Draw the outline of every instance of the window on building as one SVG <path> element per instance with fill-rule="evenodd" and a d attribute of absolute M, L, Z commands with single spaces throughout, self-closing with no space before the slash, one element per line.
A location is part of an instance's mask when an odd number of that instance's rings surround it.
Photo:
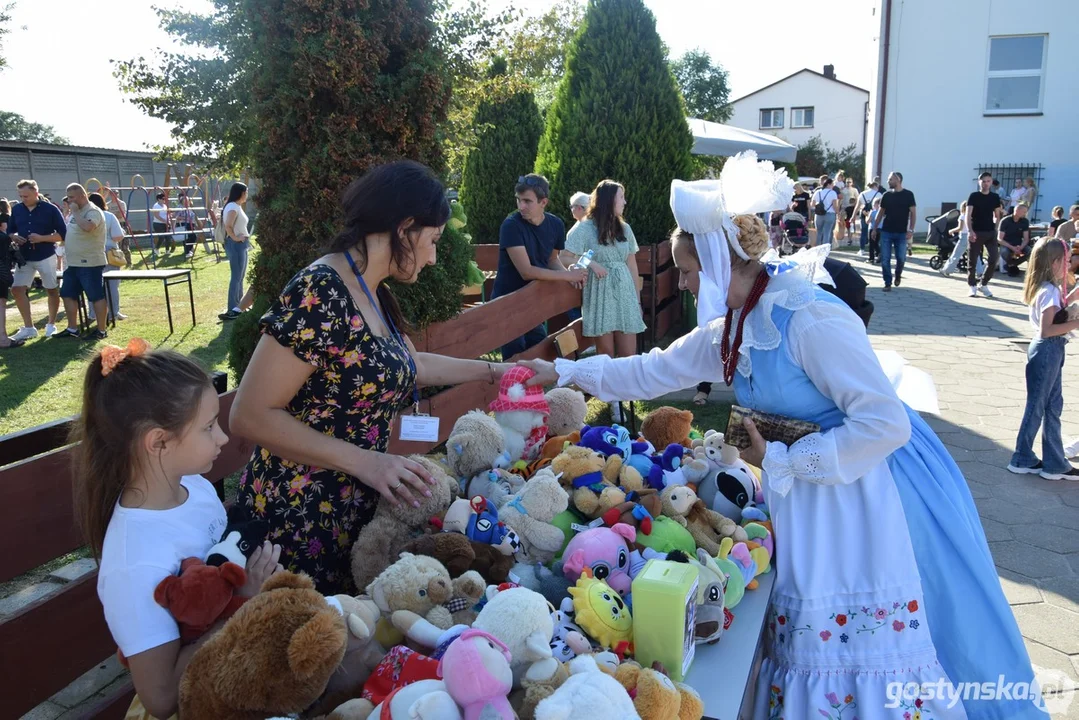
<path fill-rule="evenodd" d="M 1036 193 L 1028 214 L 1032 221 L 1038 219 L 1040 207 L 1040 188 L 1043 178 L 1043 167 L 1038 163 L 1020 163 L 1018 164 L 982 164 L 977 167 L 974 174 L 975 178 L 983 172 L 989 171 L 1000 184 L 998 192 L 1005 199 L 1010 196 L 1015 187 L 1017 181 L 1025 185 L 1028 178 L 1033 180 Z"/>
<path fill-rule="evenodd" d="M 791 110 L 791 128 L 812 128 L 814 124 L 814 107 L 793 107 Z"/>
<path fill-rule="evenodd" d="M 784 110 L 781 108 L 776 108 L 772 109 L 762 109 L 760 112 L 760 129 L 780 129 L 784 127 Z"/>
<path fill-rule="evenodd" d="M 1047 35 L 990 37 L 990 44 L 986 89 L 985 114 L 1020 114 L 1041 112 L 1047 45 Z"/>

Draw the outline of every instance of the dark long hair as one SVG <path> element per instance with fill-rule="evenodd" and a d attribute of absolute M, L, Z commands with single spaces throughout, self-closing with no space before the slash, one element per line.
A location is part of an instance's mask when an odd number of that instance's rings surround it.
<path fill-rule="evenodd" d="M 236 202 L 238 203 L 240 199 L 247 190 L 247 185 L 241 182 L 235 182 L 231 187 L 225 204 Z"/>
<path fill-rule="evenodd" d="M 74 447 L 74 504 L 81 528 L 95 558 L 100 559 L 105 534 L 115 507 L 125 487 L 132 481 L 139 464 L 139 446 L 148 431 L 159 428 L 179 436 L 195 418 L 203 392 L 211 383 L 209 376 L 198 363 L 181 354 L 170 351 L 153 351 L 138 357 L 127 357 L 106 376 L 102 376 L 102 357 L 99 352 L 90 363 L 84 379 L 82 411 L 73 428 L 70 441 L 79 444 Z"/>
<path fill-rule="evenodd" d="M 600 182 L 592 193 L 587 217 L 592 219 L 597 231 L 599 241 L 601 245 L 611 245 L 616 241 L 622 242 L 626 241 L 625 231 L 622 218 L 615 213 L 615 200 L 619 189 L 624 189 L 622 185 L 612 180 L 607 179 Z"/>
<path fill-rule="evenodd" d="M 103 211 L 107 210 L 106 209 L 106 205 L 103 196 L 96 192 L 88 193 L 88 200 L 97 207 Z"/>
<path fill-rule="evenodd" d="M 389 233 L 392 262 L 403 271 L 410 271 L 414 266 L 415 260 L 412 244 L 397 231 L 403 222 L 411 218 L 415 222 L 406 233 L 426 227 L 440 227 L 447 223 L 451 212 L 443 184 L 428 167 L 416 162 L 404 160 L 375 167 L 351 183 L 343 193 L 344 229 L 334 238 L 328 249 L 335 254 L 354 250 L 360 272 L 366 271 L 368 259 L 366 239 L 369 235 Z M 399 331 L 405 333 L 410 327 L 387 284 L 383 283 L 375 290 L 381 305 Z"/>

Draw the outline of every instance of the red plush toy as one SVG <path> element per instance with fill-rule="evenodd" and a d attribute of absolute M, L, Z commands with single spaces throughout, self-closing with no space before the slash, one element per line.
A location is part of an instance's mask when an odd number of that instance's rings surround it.
<path fill-rule="evenodd" d="M 206 565 L 202 559 L 192 557 L 182 561 L 179 575 L 165 577 L 154 590 L 154 598 L 157 603 L 169 611 L 180 627 L 182 644 L 187 644 L 196 640 L 219 620 L 230 617 L 247 599 L 235 595 L 235 590 L 243 586 L 246 581 L 246 573 L 243 567 L 231 562 L 225 562 L 219 566 Z"/>

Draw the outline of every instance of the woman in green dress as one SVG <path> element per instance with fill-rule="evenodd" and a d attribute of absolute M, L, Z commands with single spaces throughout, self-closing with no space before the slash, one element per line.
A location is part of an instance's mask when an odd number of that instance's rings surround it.
<path fill-rule="evenodd" d="M 602 180 L 592 192 L 587 215 L 570 230 L 566 239 L 566 250 L 579 256 L 593 250 L 590 272 L 583 289 L 582 315 L 584 336 L 594 338 L 597 352 L 612 357 L 624 357 L 637 354 L 636 335 L 645 329 L 641 311 L 638 286 L 638 271 L 635 254 L 639 248 L 630 226 L 621 217 L 626 204 L 624 186 L 611 180 Z"/>

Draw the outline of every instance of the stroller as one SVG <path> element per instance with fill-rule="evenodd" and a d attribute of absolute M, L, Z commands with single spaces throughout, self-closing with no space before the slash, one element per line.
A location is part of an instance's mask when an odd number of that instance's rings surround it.
<path fill-rule="evenodd" d="M 935 270 L 940 270 L 950 257 L 956 246 L 956 238 L 948 232 L 958 226 L 960 214 L 958 209 L 953 209 L 942 215 L 925 219 L 930 224 L 927 239 L 928 244 L 937 245 L 937 251 L 929 260 L 930 267 Z M 967 269 L 967 255 L 960 259 L 958 270 L 964 273 Z"/>
<path fill-rule="evenodd" d="M 799 213 L 792 210 L 782 215 L 781 222 L 783 236 L 780 248 L 780 255 L 788 255 L 808 246 L 809 240 L 806 219 Z"/>

